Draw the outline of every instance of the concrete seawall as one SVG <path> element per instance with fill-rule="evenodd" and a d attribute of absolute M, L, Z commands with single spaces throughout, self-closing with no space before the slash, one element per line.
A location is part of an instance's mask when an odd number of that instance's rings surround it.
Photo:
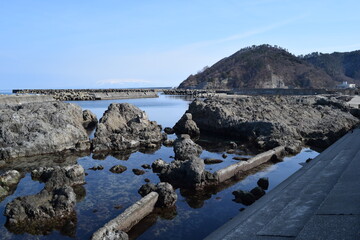
<path fill-rule="evenodd" d="M 221 183 L 235 176 L 241 171 L 247 171 L 264 163 L 270 160 L 274 157 L 280 158 L 283 153 L 284 153 L 285 149 L 283 146 L 280 146 L 275 148 L 257 155 L 250 159 L 246 161 L 242 161 L 231 165 L 225 168 L 219 170 L 215 172 L 215 176 L 217 179 L 218 183 Z"/>
<path fill-rule="evenodd" d="M 29 103 L 38 102 L 47 102 L 54 101 L 54 99 L 52 96 L 40 95 L 35 95 L 28 94 L 24 95 L 0 95 L 0 105 L 16 105 Z"/>
<path fill-rule="evenodd" d="M 109 222 L 105 224 L 102 228 L 98 229 L 93 235 L 91 239 L 96 240 L 101 239 L 105 239 L 104 237 L 108 234 L 117 230 L 125 232 L 129 231 L 130 229 L 146 216 L 152 212 L 157 201 L 159 195 L 155 192 L 151 192 L 128 208 L 121 214 Z"/>

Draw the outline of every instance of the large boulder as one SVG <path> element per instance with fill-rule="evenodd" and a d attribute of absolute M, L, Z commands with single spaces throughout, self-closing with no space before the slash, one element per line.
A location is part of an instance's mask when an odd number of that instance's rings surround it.
<path fill-rule="evenodd" d="M 173 148 L 174 149 L 175 157 L 176 160 L 186 160 L 190 159 L 194 157 L 199 157 L 202 152 L 202 147 L 197 144 L 191 140 L 190 136 L 186 134 L 182 134 L 179 138 L 175 140 Z"/>
<path fill-rule="evenodd" d="M 176 134 L 187 134 L 191 136 L 192 137 L 196 137 L 200 135 L 200 131 L 196 124 L 192 119 L 192 114 L 190 113 L 185 113 L 181 118 L 174 126 L 173 128 Z"/>
<path fill-rule="evenodd" d="M 90 142 L 86 131 L 83 126 L 83 110 L 78 106 L 70 103 L 58 102 L 38 102 L 19 105 L 2 105 L 0 108 L 0 159 L 9 159 L 13 158 L 34 156 L 44 154 L 59 152 L 67 150 L 79 151 L 88 150 L 90 147 Z"/>
<path fill-rule="evenodd" d="M 153 147 L 154 145 L 160 144 L 163 138 L 161 131 L 161 126 L 154 121 L 149 121 L 145 112 L 144 112 L 135 106 L 127 103 L 112 103 L 108 108 L 100 120 L 92 143 L 93 151 L 95 152 L 120 151 L 142 147 Z"/>
<path fill-rule="evenodd" d="M 341 101 L 331 97 L 321 96 L 246 96 L 242 97 L 238 96 L 232 99 L 227 99 L 215 98 L 204 100 L 195 100 L 190 104 L 188 112 L 192 114 L 192 117 L 201 131 L 205 130 L 217 136 L 230 136 L 236 139 L 246 140 L 251 142 L 261 149 L 266 150 L 271 149 L 279 145 L 286 146 L 289 152 L 297 152 L 303 144 L 307 144 L 319 147 L 327 147 L 353 127 L 359 123 L 359 119 L 353 116 Z"/>

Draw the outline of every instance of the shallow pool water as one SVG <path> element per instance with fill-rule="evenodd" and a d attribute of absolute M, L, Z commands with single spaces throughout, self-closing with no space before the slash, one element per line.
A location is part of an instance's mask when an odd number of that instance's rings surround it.
<path fill-rule="evenodd" d="M 135 168 L 142 169 L 141 165 L 146 163 L 151 165 L 153 161 L 159 158 L 169 162 L 173 160 L 174 153 L 172 147 L 163 147 L 148 153 L 136 152 L 129 154 L 115 154 L 104 157 L 100 160 L 91 154 L 79 157 L 75 156 L 69 162 L 82 164 L 87 174 L 86 184 L 81 187 L 76 208 L 77 218 L 71 227 L 51 231 L 45 235 L 32 235 L 25 233 L 10 233 L 4 225 L 6 220 L 4 216 L 0 216 L 0 239 L 89 239 L 95 231 L 142 197 L 136 192 L 147 179 L 154 183 L 159 183 L 159 177 L 150 170 L 145 169 L 145 175 L 136 176 L 131 170 Z M 269 177 L 270 184 L 269 191 L 301 167 L 300 163 L 309 158 L 314 158 L 318 153 L 309 149 L 304 149 L 297 156 L 287 157 L 281 162 L 276 164 L 265 164 L 238 180 L 230 182 L 224 185 L 198 192 L 189 191 L 177 188 L 178 200 L 175 208 L 160 212 L 153 213 L 147 217 L 129 232 L 130 238 L 145 239 L 202 239 L 216 229 L 239 213 L 241 208 L 247 208 L 241 204 L 234 202 L 232 192 L 239 189 L 250 190 L 256 186 L 257 180 L 261 177 Z M 128 102 L 137 106 L 146 112 L 150 120 L 155 120 L 164 127 L 172 127 L 188 108 L 189 100 L 176 96 L 170 96 L 160 95 L 160 98 L 99 101 L 86 101 L 72 102 L 79 105 L 84 109 L 90 109 L 100 118 L 111 102 Z M 44 185 L 32 180 L 29 173 L 30 169 L 37 165 L 57 164 L 58 160 L 40 158 L 32 167 L 24 168 L 28 172 L 19 184 L 15 192 L 0 203 L 0 211 L 4 212 L 5 205 L 16 197 L 38 193 Z M 254 153 L 240 152 L 228 155 L 226 159 L 221 158 L 224 151 L 220 148 L 207 148 L 218 144 L 219 139 L 205 138 L 200 141 L 201 145 L 206 148 L 202 154 L 201 158 L 212 158 L 223 159 L 224 163 L 207 165 L 206 169 L 212 172 L 238 161 L 233 159 L 234 156 L 250 156 Z M 127 167 L 127 171 L 120 174 L 111 173 L 109 169 L 118 163 Z M 94 171 L 88 169 L 101 164 L 105 169 Z M 168 137 L 175 138 L 175 134 Z M 222 145 L 226 145 L 226 141 Z"/>

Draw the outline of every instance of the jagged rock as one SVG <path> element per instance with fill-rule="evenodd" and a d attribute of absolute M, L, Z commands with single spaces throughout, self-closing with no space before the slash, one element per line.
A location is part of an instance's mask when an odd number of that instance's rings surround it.
<path fill-rule="evenodd" d="M 175 159 L 178 160 L 186 160 L 190 159 L 194 157 L 199 157 L 202 152 L 202 148 L 197 144 L 192 141 L 189 135 L 183 134 L 179 138 L 175 140 L 174 145 Z"/>
<path fill-rule="evenodd" d="M 0 159 L 9 159 L 21 157 L 26 157 L 59 152 L 67 150 L 82 151 L 90 149 L 90 142 L 86 131 L 83 126 L 83 113 L 81 108 L 75 104 L 60 102 L 39 102 L 35 103 L 30 103 L 19 105 L 3 105 L 0 109 Z"/>
<path fill-rule="evenodd" d="M 250 191 L 255 197 L 256 199 L 257 200 L 263 196 L 264 194 L 265 196 L 265 191 L 260 187 L 258 186 L 254 188 Z"/>
<path fill-rule="evenodd" d="M 205 158 L 204 161 L 205 164 L 217 164 L 223 162 L 223 160 L 219 159 L 209 158 Z"/>
<path fill-rule="evenodd" d="M 181 118 L 174 126 L 173 128 L 176 134 L 187 134 L 192 137 L 195 137 L 200 135 L 200 131 L 196 124 L 192 119 L 192 117 L 191 113 L 185 113 Z"/>
<path fill-rule="evenodd" d="M 21 226 L 26 229 L 39 228 L 39 226 L 45 228 L 49 225 L 56 225 L 56 222 L 60 222 L 64 219 L 70 217 L 74 212 L 74 208 L 76 201 L 76 196 L 72 188 L 68 186 L 57 188 L 49 191 L 45 188 L 38 194 L 22 197 L 18 197 L 6 205 L 4 214 L 7 218 L 7 224 L 11 228 L 15 228 Z"/>
<path fill-rule="evenodd" d="M 90 170 L 97 171 L 98 170 L 102 170 L 105 168 L 101 165 L 96 165 L 98 166 L 94 166 L 90 168 L 88 169 Z"/>
<path fill-rule="evenodd" d="M 183 161 L 175 160 L 170 163 L 166 163 L 161 160 L 157 160 L 157 161 L 153 163 L 153 170 L 158 170 L 160 179 L 164 182 L 168 182 L 175 186 L 186 187 L 199 187 L 203 186 L 207 184 L 207 180 L 212 180 L 208 175 L 213 175 L 205 170 L 205 165 L 203 159 L 196 157 L 191 158 L 191 159 Z"/>
<path fill-rule="evenodd" d="M 167 165 L 167 164 L 164 160 L 160 159 L 158 159 L 153 162 L 151 167 L 152 167 L 154 173 L 160 173 Z"/>
<path fill-rule="evenodd" d="M 141 167 L 145 169 L 151 169 L 151 166 L 148 164 L 143 164 Z"/>
<path fill-rule="evenodd" d="M 11 194 L 16 187 L 22 177 L 20 173 L 18 171 L 14 170 L 10 170 L 0 175 L 0 200 L 5 197 Z"/>
<path fill-rule="evenodd" d="M 85 129 L 94 129 L 96 126 L 98 122 L 96 115 L 89 110 L 84 110 L 83 113 L 83 125 Z"/>
<path fill-rule="evenodd" d="M 169 127 L 165 127 L 164 130 L 165 133 L 168 134 L 174 134 L 175 133 L 174 129 Z"/>
<path fill-rule="evenodd" d="M 140 169 L 132 169 L 133 173 L 136 175 L 141 175 L 145 174 L 145 171 Z"/>
<path fill-rule="evenodd" d="M 75 165 L 63 167 L 56 167 L 52 168 L 50 167 L 40 168 L 32 171 L 31 174 L 33 180 L 38 180 L 45 183 L 45 188 L 49 190 L 49 191 L 53 189 L 58 188 L 65 186 L 72 186 L 81 185 L 85 183 L 85 175 L 84 168 L 80 165 Z"/>
<path fill-rule="evenodd" d="M 116 165 L 110 168 L 110 170 L 111 172 L 116 173 L 121 173 L 127 170 L 127 167 L 122 165 Z"/>
<path fill-rule="evenodd" d="M 151 144 L 160 144 L 163 138 L 161 131 L 161 127 L 154 121 L 149 121 L 145 112 L 141 111 L 138 107 L 127 103 L 112 103 L 108 108 L 99 122 L 92 144 L 93 150 L 94 152 L 109 151 L 122 151 L 128 149 L 135 149 L 140 147 L 144 147 L 154 146 Z"/>
<path fill-rule="evenodd" d="M 235 197 L 235 201 L 237 202 L 241 202 L 243 204 L 248 206 L 249 205 L 253 204 L 256 200 L 255 196 L 250 192 L 241 190 L 237 190 L 239 191 L 234 191 L 233 194 Z"/>
<path fill-rule="evenodd" d="M 263 177 L 261 178 L 257 181 L 257 185 L 262 188 L 262 189 L 267 190 L 269 186 L 269 179 L 267 177 Z"/>
<path fill-rule="evenodd" d="M 170 184 L 166 182 L 161 182 L 156 185 L 149 183 L 142 185 L 138 192 L 142 197 L 146 196 L 148 194 L 153 191 L 157 192 L 159 195 L 158 199 L 155 206 L 158 207 L 170 207 L 175 205 L 177 199 L 177 195 L 171 184 Z"/>
<path fill-rule="evenodd" d="M 327 147 L 343 135 L 354 126 L 359 123 L 359 119 L 353 116 L 342 103 L 331 97 L 319 96 L 239 96 L 233 99 L 212 98 L 204 101 L 196 100 L 190 104 L 188 112 L 192 113 L 192 116 L 198 127 L 218 136 L 230 136 L 247 140 L 263 150 L 267 150 L 279 146 L 286 146 L 288 151 L 297 152 L 303 144 L 320 147 Z"/>

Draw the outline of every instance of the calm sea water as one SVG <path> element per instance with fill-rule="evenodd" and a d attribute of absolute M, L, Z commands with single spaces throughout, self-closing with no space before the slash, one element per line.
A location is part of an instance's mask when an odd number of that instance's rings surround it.
<path fill-rule="evenodd" d="M 147 178 L 154 183 L 159 183 L 158 176 L 148 169 L 144 175 L 137 176 L 133 174 L 132 169 L 137 168 L 141 169 L 142 164 L 150 164 L 155 160 L 159 158 L 169 162 L 173 160 L 172 156 L 174 155 L 172 147 L 163 147 L 150 153 L 135 152 L 131 154 L 108 156 L 101 160 L 92 155 L 79 157 L 76 161 L 83 166 L 88 174 L 86 178 L 86 184 L 81 189 L 83 193 L 76 206 L 77 220 L 74 226 L 58 230 L 54 230 L 44 235 L 31 235 L 27 233 L 10 233 L 4 225 L 6 220 L 4 216 L 0 216 L 0 239 L 89 239 L 93 232 L 118 215 L 128 207 L 141 198 L 137 191 Z M 304 149 L 297 156 L 287 157 L 282 162 L 275 164 L 266 164 L 241 179 L 223 186 L 196 193 L 177 188 L 178 199 L 175 209 L 151 214 L 129 232 L 131 238 L 144 239 L 202 239 L 226 222 L 238 214 L 240 209 L 246 207 L 241 204 L 234 202 L 232 192 L 239 189 L 250 190 L 256 186 L 257 180 L 261 177 L 269 177 L 270 183 L 270 190 L 276 186 L 301 167 L 300 163 L 309 158 L 314 158 L 318 153 L 309 149 Z M 135 99 L 100 101 L 84 101 L 72 102 L 79 105 L 84 109 L 90 109 L 100 118 L 111 102 L 126 102 L 136 105 L 147 113 L 150 120 L 155 120 L 164 127 L 173 126 L 180 118 L 187 109 L 190 102 L 181 97 L 160 95 L 160 98 L 144 99 Z M 0 203 L 0 211 L 3 212 L 6 204 L 17 197 L 37 193 L 43 188 L 43 184 L 32 180 L 28 172 L 18 185 L 14 194 L 8 197 Z M 216 148 L 210 148 L 206 146 L 216 146 L 220 143 L 219 139 L 207 139 L 201 141 L 202 145 L 206 148 L 202 154 L 201 158 L 220 158 L 224 152 Z M 212 172 L 236 162 L 232 158 L 239 155 L 248 156 L 253 154 L 239 152 L 236 154 L 229 154 L 222 164 L 207 165 L 206 169 Z M 115 174 L 108 171 L 111 167 L 118 164 L 125 165 L 129 169 L 121 174 Z M 87 170 L 96 165 L 102 165 L 105 169 L 98 171 Z M 168 138 L 176 138 L 173 134 Z"/>

